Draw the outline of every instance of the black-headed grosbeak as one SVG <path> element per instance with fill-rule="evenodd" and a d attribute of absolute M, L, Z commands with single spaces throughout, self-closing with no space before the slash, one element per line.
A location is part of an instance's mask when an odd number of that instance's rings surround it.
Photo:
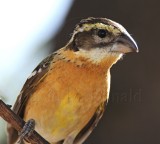
<path fill-rule="evenodd" d="M 110 82 L 110 69 L 125 53 L 132 52 L 139 52 L 136 43 L 123 26 L 111 20 L 104 18 L 89 18 L 81 21 L 76 27 L 70 40 L 66 45 L 66 46 L 56 51 L 45 59 L 39 64 L 28 78 L 21 91 L 13 108 L 14 112 L 26 121 L 31 119 L 35 121 L 35 130 L 43 136 L 46 140 L 52 144 L 82 144 L 90 134 L 99 121 L 103 114 L 105 106 L 109 98 Z M 18 137 L 17 132 L 12 127 L 8 127 L 9 135 L 9 144 L 14 144 Z"/>

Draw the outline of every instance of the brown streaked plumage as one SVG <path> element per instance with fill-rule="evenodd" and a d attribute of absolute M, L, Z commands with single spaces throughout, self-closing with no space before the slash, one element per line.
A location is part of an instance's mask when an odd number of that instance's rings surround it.
<path fill-rule="evenodd" d="M 82 20 L 76 27 L 71 39 L 67 45 L 49 56 L 38 65 L 26 82 L 19 95 L 13 109 L 17 115 L 21 117 L 26 121 L 30 119 L 34 119 L 36 123 L 35 129 L 48 141 L 52 144 L 57 144 L 61 143 L 66 144 L 82 144 L 90 134 L 99 121 L 103 114 L 105 105 L 108 100 L 110 85 L 110 67 L 117 62 L 122 56 L 125 53 L 138 50 L 137 46 L 133 39 L 122 26 L 108 19 L 102 18 L 87 18 L 89 19 Z M 13 144 L 17 139 L 16 131 L 10 126 L 8 126 L 9 138 L 9 144 Z"/>

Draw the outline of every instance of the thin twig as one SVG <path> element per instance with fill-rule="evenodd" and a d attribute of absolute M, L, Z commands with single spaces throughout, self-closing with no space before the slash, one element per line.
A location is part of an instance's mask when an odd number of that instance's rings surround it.
<path fill-rule="evenodd" d="M 0 117 L 1 117 L 6 121 L 12 125 L 16 130 L 20 132 L 22 129 L 25 123 L 25 121 L 23 120 L 12 111 L 9 106 L 7 106 L 0 98 Z M 49 144 L 49 142 L 48 142 L 41 136 L 35 131 L 34 130 L 31 136 L 27 138 L 27 142 L 28 141 L 32 144 Z"/>

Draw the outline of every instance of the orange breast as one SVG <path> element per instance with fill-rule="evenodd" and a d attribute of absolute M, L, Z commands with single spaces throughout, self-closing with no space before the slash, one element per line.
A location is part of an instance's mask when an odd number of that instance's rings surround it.
<path fill-rule="evenodd" d="M 111 80 L 106 81 L 109 79 L 109 73 L 106 75 L 101 69 L 101 67 L 94 67 L 91 65 L 87 66 L 77 67 L 74 63 L 62 61 L 57 61 L 51 68 L 47 76 L 38 86 L 36 90 L 33 94 L 28 101 L 25 111 L 24 119 L 27 120 L 31 118 L 35 119 L 36 123 L 36 130 L 45 137 L 49 141 L 55 142 L 64 138 L 71 133 L 75 133 L 75 135 L 86 125 L 93 115 L 98 106 L 107 99 L 108 91 L 109 93 L 108 82 Z"/>

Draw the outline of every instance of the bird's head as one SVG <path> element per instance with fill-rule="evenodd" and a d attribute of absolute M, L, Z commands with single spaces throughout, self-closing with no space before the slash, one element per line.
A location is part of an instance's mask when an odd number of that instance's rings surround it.
<path fill-rule="evenodd" d="M 138 48 L 136 43 L 134 40 L 126 30 L 123 26 L 111 20 L 104 18 L 92 18 L 92 17 L 87 19 L 81 20 L 81 21 L 76 27 L 74 31 L 71 39 L 69 43 L 68 44 L 70 48 L 71 49 L 72 49 L 77 56 L 78 57 L 86 58 L 89 61 L 93 63 L 98 64 L 104 62 L 104 61 L 109 62 L 110 66 L 112 65 L 120 59 L 123 55 L 124 54 L 130 52 L 138 52 Z"/>

